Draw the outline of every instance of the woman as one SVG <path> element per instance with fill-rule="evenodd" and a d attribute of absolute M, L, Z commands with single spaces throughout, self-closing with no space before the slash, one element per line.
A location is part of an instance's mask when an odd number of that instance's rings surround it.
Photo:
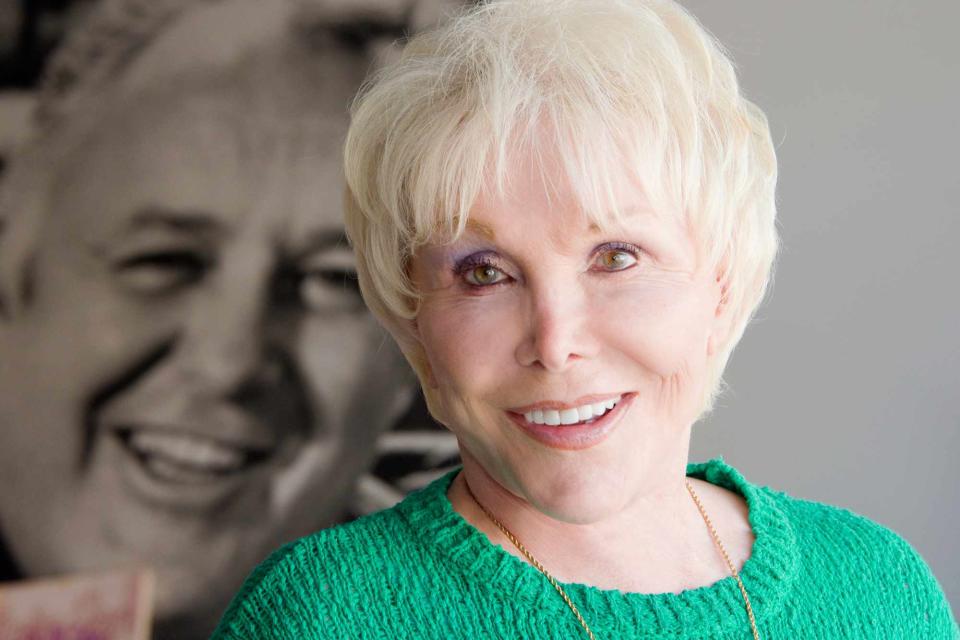
<path fill-rule="evenodd" d="M 100 5 L 54 57 L 42 95 L 37 136 L 13 160 L 3 184 L 4 207 L 0 219 L 0 491 L 0 580 L 101 571 L 117 567 L 152 566 L 157 574 L 156 626 L 157 638 L 207 638 L 244 577 L 268 551 L 288 541 L 345 519 L 356 482 L 373 461 L 373 442 L 407 406 L 416 386 L 408 367 L 367 312 L 355 286 L 353 257 L 342 234 L 340 147 L 349 122 L 346 108 L 375 58 L 379 34 L 399 33 L 410 16 L 406 8 L 373 0 L 339 6 L 233 0 L 110 1 Z"/>
<path fill-rule="evenodd" d="M 673 2 L 654 0 L 493 0 L 407 45 L 402 58 L 373 81 L 356 103 L 346 146 L 347 220 L 365 301 L 396 340 L 419 376 L 432 415 L 457 435 L 464 465 L 392 509 L 283 547 L 253 573 L 222 619 L 216 638 L 952 638 L 959 633 L 941 589 L 920 556 L 897 535 L 855 514 L 753 485 L 721 459 L 688 465 L 691 427 L 713 407 L 725 365 L 766 288 L 777 247 L 774 223 L 775 157 L 764 115 L 740 94 L 732 64 L 692 17 Z"/>

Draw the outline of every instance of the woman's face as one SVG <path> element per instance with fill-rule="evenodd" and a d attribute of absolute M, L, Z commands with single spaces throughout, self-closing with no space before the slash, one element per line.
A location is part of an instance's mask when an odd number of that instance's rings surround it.
<path fill-rule="evenodd" d="M 354 481 L 371 460 L 373 437 L 395 419 L 413 390 L 406 364 L 366 312 L 355 285 L 354 260 L 342 234 L 339 146 L 347 125 L 344 102 L 366 69 L 365 63 L 342 77 L 332 72 L 316 90 L 331 97 L 300 116 L 270 113 L 269 101 L 245 103 L 199 90 L 149 98 L 117 110 L 66 162 L 57 179 L 30 273 L 30 295 L 22 314 L 0 322 L 0 510 L 4 538 L 28 576 L 149 564 L 159 571 L 158 618 L 172 637 L 190 637 L 184 630 L 210 627 L 253 565 L 284 541 L 336 521 Z"/>
<path fill-rule="evenodd" d="M 524 158 L 514 165 L 506 197 L 483 194 L 473 208 L 466 234 L 449 246 L 429 245 L 415 255 L 412 274 L 425 296 L 415 325 L 431 371 L 424 379 L 432 410 L 459 438 L 466 465 L 478 463 L 499 484 L 554 517 L 573 522 L 592 522 L 623 509 L 627 502 L 686 468 L 690 426 L 699 413 L 708 359 L 722 335 L 721 288 L 715 273 L 699 264 L 695 241 L 678 215 L 650 210 L 639 189 L 623 180 L 616 187 L 618 203 L 630 212 L 622 225 L 600 231 L 575 209 L 569 188 L 547 194 L 538 168 Z M 546 180 L 563 185 L 560 173 L 547 165 Z M 531 422 L 577 422 L 565 425 L 535 424 Z"/>

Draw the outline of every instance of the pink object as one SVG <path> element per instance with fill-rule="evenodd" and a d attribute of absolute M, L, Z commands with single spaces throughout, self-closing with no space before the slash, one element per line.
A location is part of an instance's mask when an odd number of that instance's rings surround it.
<path fill-rule="evenodd" d="M 19 582 L 0 585 L 0 640 L 149 640 L 153 610 L 154 576 L 151 570 L 74 575 L 66 577 Z"/>

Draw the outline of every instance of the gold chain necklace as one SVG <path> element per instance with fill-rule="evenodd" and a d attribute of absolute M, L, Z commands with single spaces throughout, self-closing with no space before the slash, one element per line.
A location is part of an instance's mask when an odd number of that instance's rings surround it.
<path fill-rule="evenodd" d="M 593 633 L 575 605 L 557 581 L 508 529 L 477 499 L 466 481 L 463 482 L 469 495 L 485 514 L 511 542 L 529 562 L 533 566 L 546 577 L 571 610 L 591 640 L 596 640 Z M 760 640 L 752 608 L 749 597 L 738 572 L 731 561 L 716 531 L 699 498 L 687 480 L 686 487 L 706 524 L 715 543 L 737 583 L 744 600 L 754 640 Z"/>

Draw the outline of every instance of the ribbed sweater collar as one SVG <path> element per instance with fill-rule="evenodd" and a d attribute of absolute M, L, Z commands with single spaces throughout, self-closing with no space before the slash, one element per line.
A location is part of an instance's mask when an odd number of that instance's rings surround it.
<path fill-rule="evenodd" d="M 398 506 L 424 544 L 442 554 L 468 579 L 497 590 L 535 612 L 554 612 L 558 615 L 570 615 L 556 591 L 536 569 L 493 543 L 454 510 L 447 496 L 447 490 L 460 469 L 450 472 L 408 498 Z M 673 638 L 700 638 L 741 628 L 748 629 L 744 603 L 735 579 L 730 576 L 712 584 L 678 593 L 644 594 L 602 589 L 582 584 L 560 583 L 596 631 L 642 633 Z M 789 595 L 798 572 L 799 554 L 795 533 L 773 494 L 747 482 L 739 472 L 718 457 L 706 462 L 688 464 L 687 475 L 740 493 L 747 502 L 750 522 L 755 538 L 751 553 L 740 574 L 749 595 L 758 624 L 779 612 Z"/>

